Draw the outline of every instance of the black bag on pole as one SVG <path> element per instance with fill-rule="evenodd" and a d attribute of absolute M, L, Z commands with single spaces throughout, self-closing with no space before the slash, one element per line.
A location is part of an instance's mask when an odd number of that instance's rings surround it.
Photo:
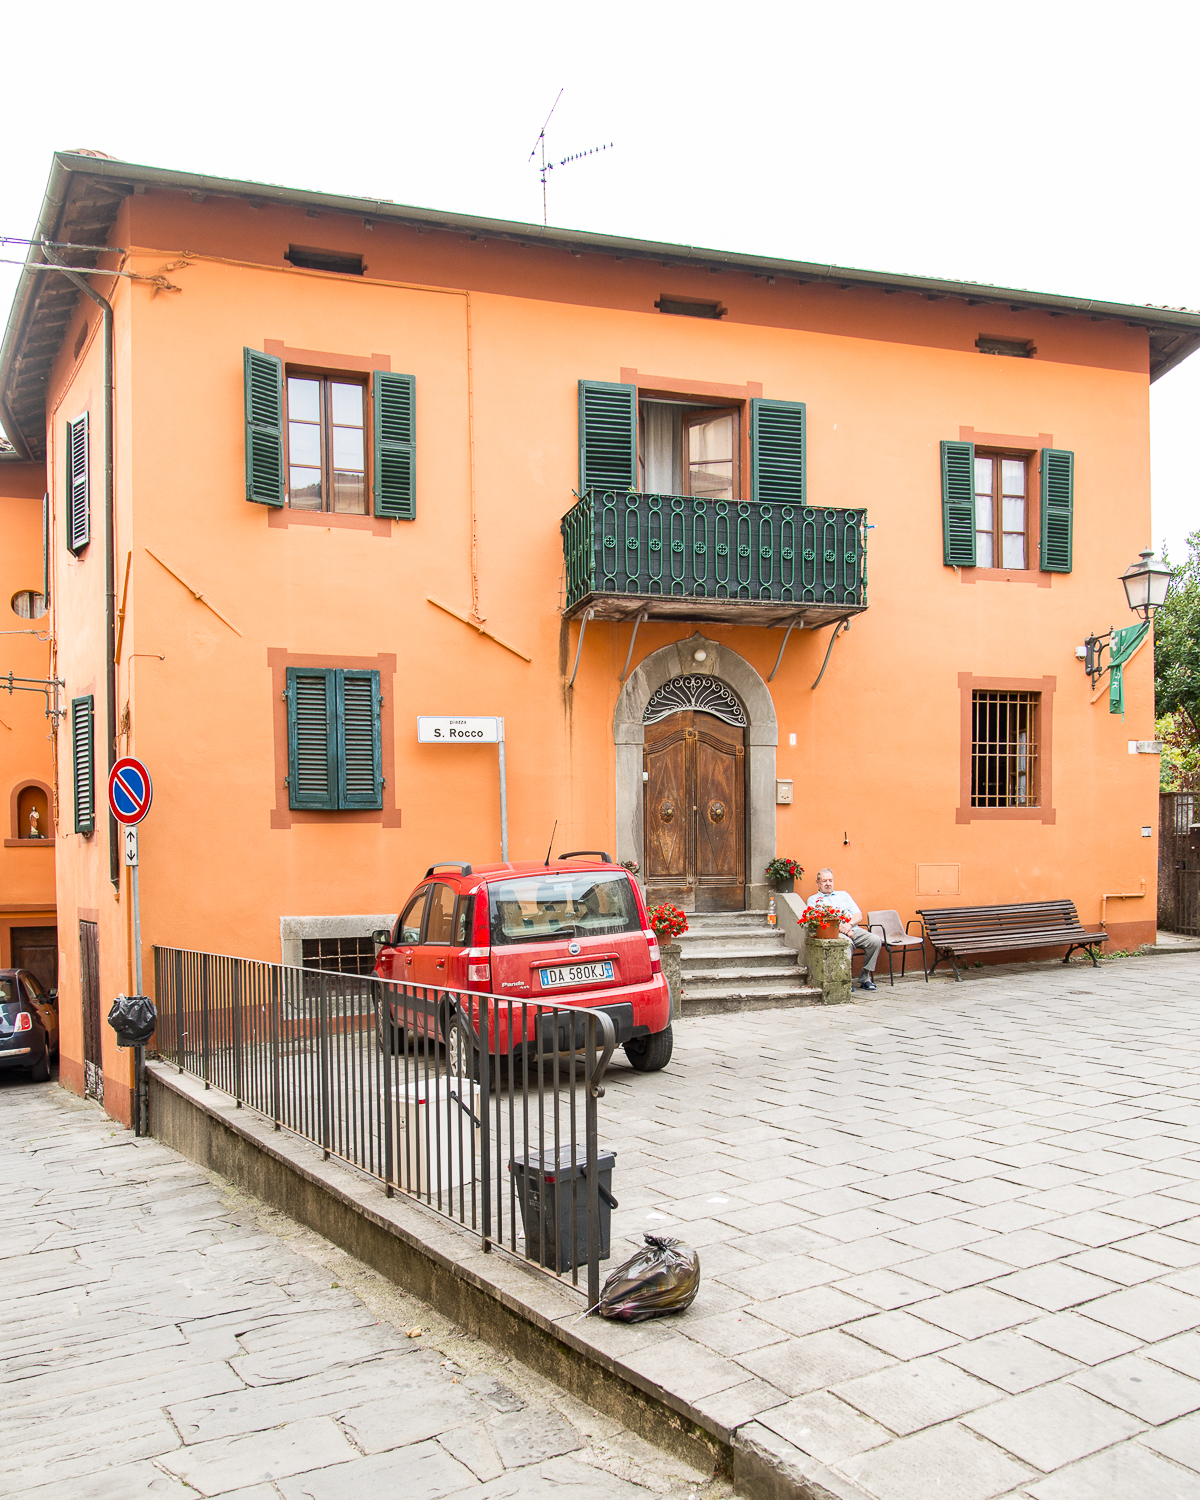
<path fill-rule="evenodd" d="M 116 1033 L 119 1046 L 128 1047 L 141 1046 L 148 1042 L 156 1029 L 157 1017 L 153 1001 L 147 996 L 128 996 L 121 994 L 114 1000 L 108 1016 L 108 1023 Z"/>

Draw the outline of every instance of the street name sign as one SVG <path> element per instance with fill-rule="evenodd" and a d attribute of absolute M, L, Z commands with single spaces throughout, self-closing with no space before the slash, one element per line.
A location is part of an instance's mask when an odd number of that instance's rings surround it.
<path fill-rule="evenodd" d="M 151 778 L 144 764 L 132 757 L 123 757 L 115 763 L 109 775 L 108 790 L 109 807 L 114 817 L 123 824 L 134 825 L 141 821 L 149 810 L 153 794 Z"/>
<path fill-rule="evenodd" d="M 418 743 L 461 744 L 498 743 L 502 741 L 502 719 L 490 716 L 457 717 L 453 716 L 417 716 Z"/>

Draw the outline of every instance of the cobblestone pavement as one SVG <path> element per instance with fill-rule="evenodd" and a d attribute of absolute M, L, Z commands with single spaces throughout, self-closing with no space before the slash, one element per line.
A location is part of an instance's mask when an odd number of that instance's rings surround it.
<path fill-rule="evenodd" d="M 432 1500 L 449 1495 L 489 1500 L 576 1496 L 583 1500 L 648 1500 L 649 1496 L 722 1500 L 731 1490 L 665 1455 L 437 1315 L 337 1249 L 153 1141 L 137 1141 L 98 1110 L 57 1088 L 10 1078 L 0 1083 L 3 1323 L 0 1327 L 0 1495 L 43 1500 L 175 1500 L 202 1495 L 237 1500 Z"/>
<path fill-rule="evenodd" d="M 647 1230 L 675 1234 L 699 1248 L 705 1280 L 696 1305 L 639 1354 L 645 1369 L 701 1409 L 791 1461 L 807 1454 L 878 1500 L 986 1500 L 999 1496 L 1049 1500 L 1200 1500 L 1200 957 L 1184 954 L 1107 963 L 1037 966 L 950 983 L 907 983 L 850 1006 L 743 1014 L 678 1024 L 673 1064 L 651 1079 L 613 1064 L 601 1115 L 603 1141 L 617 1147 L 614 1262 Z"/>

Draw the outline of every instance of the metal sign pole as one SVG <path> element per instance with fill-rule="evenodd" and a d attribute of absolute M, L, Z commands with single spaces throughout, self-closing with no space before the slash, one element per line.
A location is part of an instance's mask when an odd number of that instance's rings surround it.
<path fill-rule="evenodd" d="M 137 995 L 143 995 L 143 982 L 140 907 L 138 831 L 136 825 L 124 828 L 124 859 L 130 870 L 134 955 L 135 989 Z M 144 1114 L 144 1081 L 145 1047 L 141 1044 L 135 1048 L 134 1114 L 134 1134 L 139 1137 L 146 1133 Z"/>
<path fill-rule="evenodd" d="M 505 722 L 503 716 L 497 719 L 498 727 L 499 775 L 500 791 L 501 833 L 501 854 L 502 862 L 508 863 L 508 821 L 505 748 Z"/>

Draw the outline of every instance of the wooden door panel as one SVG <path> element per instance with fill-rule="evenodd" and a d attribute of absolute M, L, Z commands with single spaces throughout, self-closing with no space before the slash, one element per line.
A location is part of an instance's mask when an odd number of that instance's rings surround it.
<path fill-rule="evenodd" d="M 686 763 L 687 742 L 680 732 L 664 742 L 646 747 L 645 764 L 650 777 L 645 786 L 646 880 L 689 884 L 689 837 L 691 804 Z"/>
<path fill-rule="evenodd" d="M 741 874 L 739 854 L 741 842 L 741 802 L 739 782 L 742 774 L 742 754 L 723 746 L 714 746 L 702 738 L 697 741 L 696 799 L 698 840 L 697 876 L 703 880 L 713 879 L 736 882 Z"/>

